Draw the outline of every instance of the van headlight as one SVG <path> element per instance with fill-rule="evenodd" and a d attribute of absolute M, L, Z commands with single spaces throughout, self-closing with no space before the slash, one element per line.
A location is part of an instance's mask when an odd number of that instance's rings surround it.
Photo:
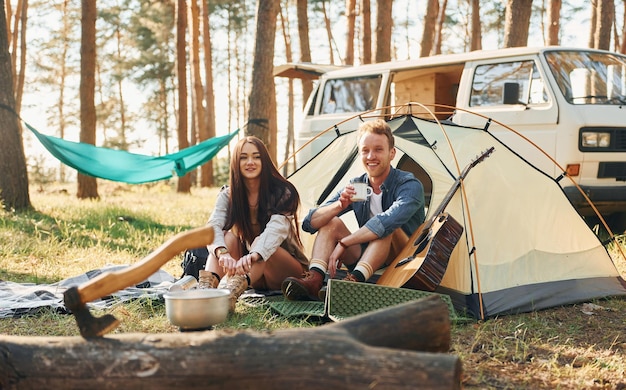
<path fill-rule="evenodd" d="M 608 132 L 582 132 L 581 136 L 582 148 L 606 148 L 610 146 L 611 142 L 611 134 Z"/>

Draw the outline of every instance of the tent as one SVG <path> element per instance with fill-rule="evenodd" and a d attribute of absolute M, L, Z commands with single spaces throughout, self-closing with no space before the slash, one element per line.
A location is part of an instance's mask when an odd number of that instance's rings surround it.
<path fill-rule="evenodd" d="M 394 132 L 397 151 L 393 166 L 414 172 L 424 185 L 427 195 L 427 220 L 431 217 L 454 184 L 461 171 L 486 150 L 493 147 L 494 151 L 468 171 L 462 185 L 451 198 L 445 210 L 464 226 L 463 233 L 452 253 L 444 276 L 436 291 L 450 296 L 457 310 L 481 319 L 502 314 L 526 312 L 608 296 L 626 295 L 626 283 L 620 276 L 606 249 L 569 202 L 558 183 L 521 158 L 486 130 L 439 123 L 404 114 L 388 122 Z M 356 150 L 356 129 L 335 126 L 335 139 L 288 177 L 299 190 L 302 202 L 302 217 L 312 207 L 321 203 L 347 183 L 348 179 L 363 172 Z M 303 232 L 303 240 L 309 254 L 314 237 Z M 348 219 L 347 224 L 356 223 Z"/>

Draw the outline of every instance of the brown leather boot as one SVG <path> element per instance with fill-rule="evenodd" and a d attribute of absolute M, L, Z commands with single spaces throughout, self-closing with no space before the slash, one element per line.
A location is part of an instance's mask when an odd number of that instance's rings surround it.
<path fill-rule="evenodd" d="M 231 313 L 235 311 L 236 302 L 243 292 L 247 290 L 249 286 L 248 277 L 240 275 L 235 275 L 230 277 L 224 276 L 218 284 L 217 288 L 230 290 L 230 311 Z"/>
<path fill-rule="evenodd" d="M 199 282 L 197 288 L 200 289 L 204 289 L 215 288 L 218 286 L 219 280 L 212 272 L 204 270 L 199 270 Z"/>
<path fill-rule="evenodd" d="M 309 301 L 319 301 L 318 294 L 324 282 L 324 275 L 316 270 L 310 270 L 305 272 L 302 278 L 289 277 L 284 280 L 281 286 L 282 291 L 286 299 L 296 301 L 300 300 Z"/>

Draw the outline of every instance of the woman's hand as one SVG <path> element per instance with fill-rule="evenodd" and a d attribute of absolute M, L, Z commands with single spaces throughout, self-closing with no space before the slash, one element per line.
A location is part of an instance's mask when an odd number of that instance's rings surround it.
<path fill-rule="evenodd" d="M 242 257 L 237 261 L 236 268 L 236 274 L 241 275 L 245 275 L 250 273 L 252 266 L 253 262 L 259 261 L 261 257 L 258 253 L 252 252 Z"/>
<path fill-rule="evenodd" d="M 218 258 L 218 262 L 219 266 L 221 266 L 223 270 L 226 275 L 231 276 L 235 274 L 236 273 L 237 261 L 229 254 L 231 253 L 225 253 Z"/>

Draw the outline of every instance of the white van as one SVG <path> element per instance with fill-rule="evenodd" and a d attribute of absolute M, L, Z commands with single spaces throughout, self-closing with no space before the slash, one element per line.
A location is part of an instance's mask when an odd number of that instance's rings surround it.
<path fill-rule="evenodd" d="M 354 129 L 359 118 L 353 118 L 358 113 L 383 107 L 392 107 L 411 102 L 417 102 L 431 109 L 438 119 L 474 127 L 490 126 L 489 130 L 531 163 L 556 179 L 563 174 L 551 158 L 570 175 L 585 192 L 616 233 L 626 231 L 626 55 L 590 49 L 555 47 L 533 48 L 524 47 L 427 57 L 411 60 L 347 67 L 322 73 L 304 108 L 304 118 L 296 136 L 298 148 L 329 127 Z M 565 192 L 581 215 L 586 216 L 591 225 L 595 223 L 593 211 L 570 180 L 560 180 Z M 498 122 L 517 131 L 548 154 L 549 158 L 518 136 L 496 123 Z M 298 74 L 294 67 L 284 66 L 276 69 L 275 76 Z M 314 141 L 318 150 L 324 147 L 334 135 L 330 132 L 326 138 L 320 137 Z M 310 77 L 313 68 L 298 63 L 301 77 Z M 396 114 L 388 108 L 379 110 L 384 115 Z M 411 107 L 412 113 L 420 112 L 420 104 Z M 423 108 L 421 114 L 430 114 Z"/>

